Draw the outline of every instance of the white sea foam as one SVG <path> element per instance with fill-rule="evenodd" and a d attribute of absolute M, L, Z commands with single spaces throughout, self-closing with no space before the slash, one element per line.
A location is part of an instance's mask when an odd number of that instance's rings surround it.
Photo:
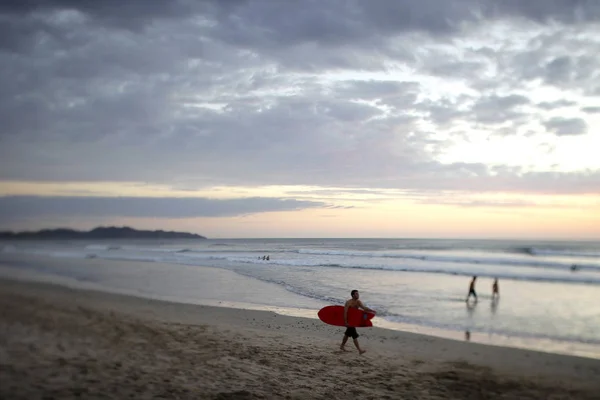
<path fill-rule="evenodd" d="M 562 256 L 587 257 L 592 258 L 600 258 L 600 251 L 585 251 L 565 250 L 561 250 L 538 248 L 530 248 L 530 253 L 534 255 L 539 255 Z"/>
<path fill-rule="evenodd" d="M 359 257 L 364 258 L 393 258 L 456 263 L 485 264 L 537 267 L 568 269 L 574 264 L 580 269 L 596 269 L 600 271 L 600 264 L 596 263 L 578 263 L 554 261 L 533 258 L 523 259 L 517 259 L 513 257 L 493 257 L 477 255 L 472 256 L 456 255 L 445 255 L 423 254 L 391 252 L 376 252 L 354 251 L 327 250 L 300 249 L 297 253 L 302 254 L 332 256 Z M 554 253 L 549 251 L 547 254 L 552 255 L 567 255 L 574 256 L 582 253 L 576 253 L 558 252 Z"/>
<path fill-rule="evenodd" d="M 85 248 L 87 250 L 104 251 L 117 250 L 121 248 L 122 247 L 117 245 L 111 244 L 89 244 L 91 245 L 86 245 Z"/>
<path fill-rule="evenodd" d="M 330 250 L 302 249 L 276 253 L 278 257 L 272 257 L 269 261 L 265 260 L 255 252 L 241 251 L 232 252 L 228 250 L 224 252 L 189 250 L 185 248 L 175 248 L 145 247 L 126 245 L 86 245 L 83 250 L 67 250 L 49 247 L 14 249 L 10 251 L 67 258 L 97 258 L 115 260 L 172 263 L 203 266 L 216 262 L 224 262 L 234 265 L 238 264 L 261 265 L 275 265 L 302 268 L 330 268 L 395 271 L 400 272 L 427 273 L 468 276 L 497 277 L 502 279 L 600 284 L 600 266 L 593 264 L 577 264 L 577 271 L 571 271 L 570 264 L 550 261 L 533 262 L 498 257 L 430 255 L 423 256 L 414 254 L 384 252 L 380 253 L 346 250 Z"/>

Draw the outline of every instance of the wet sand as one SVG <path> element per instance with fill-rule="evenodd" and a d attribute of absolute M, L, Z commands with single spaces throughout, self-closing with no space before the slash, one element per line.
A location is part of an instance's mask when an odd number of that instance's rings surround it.
<path fill-rule="evenodd" d="M 0 398 L 12 399 L 119 398 L 250 399 L 261 398 L 305 399 L 316 398 L 338 399 L 359 398 L 367 399 L 396 398 L 443 399 L 597 399 L 600 392 L 600 364 L 598 360 L 462 342 L 378 328 L 361 329 L 360 343 L 368 352 L 359 356 L 349 340 L 347 353 L 339 350 L 343 329 L 325 325 L 318 320 L 278 315 L 272 312 L 172 303 L 106 293 L 71 289 L 47 284 L 0 280 Z"/>

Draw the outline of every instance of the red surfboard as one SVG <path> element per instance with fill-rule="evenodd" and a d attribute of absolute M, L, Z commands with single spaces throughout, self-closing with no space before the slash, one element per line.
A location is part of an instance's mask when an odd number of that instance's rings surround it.
<path fill-rule="evenodd" d="M 328 324 L 336 326 L 345 326 L 344 321 L 344 306 L 334 305 L 336 306 L 327 306 L 319 310 L 318 315 L 319 319 Z M 371 319 L 376 315 L 373 313 L 367 312 L 354 308 L 348 308 L 348 325 L 352 327 L 371 327 L 372 325 Z"/>

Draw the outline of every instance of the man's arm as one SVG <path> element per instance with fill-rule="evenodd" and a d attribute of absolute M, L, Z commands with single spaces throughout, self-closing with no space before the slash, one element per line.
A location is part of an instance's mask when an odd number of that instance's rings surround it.
<path fill-rule="evenodd" d="M 358 305 L 360 309 L 361 307 L 364 311 L 374 313 L 375 315 L 376 311 L 372 309 L 371 309 L 363 304 L 359 299 L 358 301 Z"/>

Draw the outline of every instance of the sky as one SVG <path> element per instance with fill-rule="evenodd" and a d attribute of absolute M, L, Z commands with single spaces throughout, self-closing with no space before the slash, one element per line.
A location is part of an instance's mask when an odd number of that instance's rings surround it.
<path fill-rule="evenodd" d="M 600 239 L 600 2 L 593 0 L 303 0 L 156 0 L 152 1 L 30 0 L 0 2 L 0 230 L 29 230 L 58 227 L 88 229 L 102 225 L 195 232 L 211 238 L 278 237 L 367 237 Z"/>

